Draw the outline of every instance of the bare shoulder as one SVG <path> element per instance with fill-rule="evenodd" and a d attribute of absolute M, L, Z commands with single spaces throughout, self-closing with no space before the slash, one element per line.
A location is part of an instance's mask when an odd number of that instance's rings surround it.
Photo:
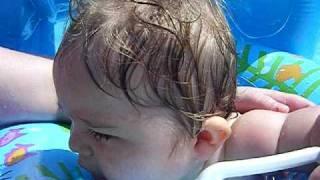
<path fill-rule="evenodd" d="M 282 127 L 284 123 L 288 116 L 288 114 L 264 110 L 252 110 L 240 116 L 237 120 L 232 126 L 232 135 L 226 143 L 226 150 L 225 156 L 227 160 L 243 159 L 248 158 L 257 157 L 274 154 L 277 150 L 278 138 Z"/>
<path fill-rule="evenodd" d="M 289 113 L 285 123 L 284 124 L 279 138 L 278 153 L 290 151 L 316 145 L 317 147 L 320 143 L 319 137 L 320 135 L 320 106 L 314 106 L 316 107 L 311 107 L 300 109 L 296 111 Z"/>

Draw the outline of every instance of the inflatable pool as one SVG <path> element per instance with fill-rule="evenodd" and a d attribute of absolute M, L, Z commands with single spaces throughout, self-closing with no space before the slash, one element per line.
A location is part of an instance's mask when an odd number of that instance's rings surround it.
<path fill-rule="evenodd" d="M 320 40 L 320 17 L 320 2 L 316 0 L 310 0 L 306 1 L 302 0 L 283 0 L 279 1 L 275 0 L 261 0 L 257 1 L 253 0 L 225 0 L 226 5 L 225 10 L 238 44 L 244 44 L 260 45 L 264 47 L 268 47 L 268 50 L 272 49 L 272 51 L 281 51 L 302 56 L 314 62 L 320 63 Z"/>
<path fill-rule="evenodd" d="M 15 0 L 14 2 L 7 0 L 1 1 L 0 20 L 0 45 L 9 48 L 41 56 L 53 58 L 62 38 L 67 22 L 68 8 L 68 0 Z"/>
<path fill-rule="evenodd" d="M 68 146 L 69 128 L 66 126 L 50 123 L 38 123 L 34 124 L 25 124 L 13 126 L 0 130 L 0 179 L 3 180 L 7 179 L 26 180 L 42 180 L 46 179 L 63 180 L 78 180 L 83 179 L 88 180 L 92 179 L 89 173 L 80 167 L 77 163 L 77 155 L 71 152 Z"/>
<path fill-rule="evenodd" d="M 318 104 L 320 103 L 320 25 L 320 1 L 284 0 L 280 1 L 272 0 L 263 0 L 259 1 L 251 0 L 226 0 L 225 11 L 235 37 L 239 56 L 238 61 L 238 75 L 239 85 L 259 87 L 279 90 L 300 95 Z"/>
<path fill-rule="evenodd" d="M 236 40 L 238 55 L 238 85 L 267 88 L 301 95 L 318 104 L 320 103 L 320 10 L 320 1 L 314 0 L 307 1 L 301 0 L 284 0 L 280 1 L 272 0 L 225 0 L 224 9 Z M 91 179 L 90 174 L 76 164 L 77 155 L 71 152 L 68 146 L 69 130 L 67 126 L 50 123 L 39 123 L 35 124 L 23 124 L 0 129 L 0 179 Z M 0 46 L 47 57 L 53 57 L 58 47 L 68 22 L 67 14 L 68 0 L 16 0 L 15 3 L 5 0 L 2 4 L 0 15 Z M 226 163 L 218 163 L 207 169 L 202 173 L 198 180 L 218 180 L 226 178 L 278 171 L 318 161 L 320 156 L 318 147 L 277 156 Z M 286 177 L 275 175 L 262 175 L 266 179 L 307 179 L 308 174 L 286 172 Z M 241 167 L 243 163 L 247 164 L 248 168 Z M 16 12 L 14 16 L 11 12 Z"/>

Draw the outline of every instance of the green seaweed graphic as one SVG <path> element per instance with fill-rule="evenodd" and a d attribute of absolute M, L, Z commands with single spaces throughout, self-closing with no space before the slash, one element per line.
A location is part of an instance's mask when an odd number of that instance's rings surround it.
<path fill-rule="evenodd" d="M 320 79 L 318 80 L 309 86 L 309 87 L 302 95 L 302 96 L 307 97 L 309 97 L 315 90 L 316 89 L 320 86 Z"/>
<path fill-rule="evenodd" d="M 84 177 L 81 171 L 79 166 L 75 166 L 77 167 L 73 170 L 77 173 L 78 177 L 82 177 L 80 178 L 84 179 Z"/>
<path fill-rule="evenodd" d="M 60 168 L 66 176 L 68 180 L 72 180 L 73 178 L 72 174 L 70 172 L 67 168 L 64 163 L 60 162 L 58 164 Z"/>
<path fill-rule="evenodd" d="M 30 180 L 32 179 L 28 178 L 29 177 L 25 175 L 22 175 L 15 177 L 15 180 Z"/>
<path fill-rule="evenodd" d="M 280 56 L 276 57 L 276 58 L 272 64 L 270 70 L 267 72 L 262 73 L 265 66 L 265 61 L 267 53 L 268 52 L 262 51 L 260 51 L 258 57 L 257 63 L 257 67 L 255 67 L 249 64 L 249 56 L 251 48 L 251 45 L 246 45 L 244 48 L 243 52 L 242 57 L 238 57 L 237 68 L 237 73 L 238 75 L 244 72 L 245 71 L 247 71 L 253 74 L 253 75 L 254 76 L 247 80 L 250 82 L 254 82 L 259 79 L 261 79 L 267 82 L 268 84 L 262 88 L 267 88 L 269 89 L 276 86 L 279 87 L 280 91 L 292 93 L 297 94 L 296 90 L 291 86 L 289 86 L 282 82 L 275 80 L 274 76 L 279 66 L 282 62 L 284 58 L 284 57 Z"/>
<path fill-rule="evenodd" d="M 279 87 L 279 91 L 298 94 L 297 90 L 297 86 L 310 76 L 315 73 L 320 73 L 320 67 L 316 67 L 306 72 L 298 79 L 291 85 L 287 85 L 286 83 L 278 81 L 274 77 L 277 73 L 279 67 L 282 63 L 285 57 L 280 55 L 276 56 L 273 62 L 269 71 L 267 72 L 263 72 L 265 65 L 265 61 L 268 53 L 264 51 L 260 51 L 256 63 L 257 63 L 257 67 L 252 66 L 249 62 L 249 55 L 252 48 L 251 45 L 246 45 L 243 50 L 242 55 L 238 57 L 237 62 L 237 74 L 239 75 L 246 71 L 252 74 L 253 76 L 247 80 L 250 82 L 254 82 L 258 80 L 263 80 L 268 83 L 262 88 L 266 88 L 270 89 L 274 87 Z M 320 80 L 314 82 L 310 85 L 307 86 L 309 87 L 303 92 L 299 94 L 307 98 L 320 86 Z M 304 63 L 304 60 L 294 62 L 294 64 L 300 65 Z"/>
<path fill-rule="evenodd" d="M 246 45 L 243 50 L 242 57 L 239 57 L 238 55 L 237 64 L 237 72 L 238 74 L 243 72 L 247 70 L 248 68 L 252 67 L 249 63 L 249 56 L 251 48 L 251 45 Z M 268 53 L 264 51 L 260 51 L 259 56 L 260 57 L 261 57 L 267 54 Z"/>
<path fill-rule="evenodd" d="M 59 180 L 59 178 L 51 171 L 44 165 L 39 164 L 37 167 L 37 168 L 44 177 L 47 177 L 51 178 L 55 180 Z"/>
<path fill-rule="evenodd" d="M 77 166 L 71 170 L 62 162 L 58 162 L 58 166 L 64 174 L 64 178 L 63 179 L 67 180 L 84 179 L 84 177 L 82 173 L 81 172 L 80 168 Z M 57 176 L 45 166 L 44 165 L 40 165 L 39 164 L 38 169 L 43 176 L 51 178 L 57 180 L 62 179 Z M 73 174 L 71 172 L 77 172 Z"/>

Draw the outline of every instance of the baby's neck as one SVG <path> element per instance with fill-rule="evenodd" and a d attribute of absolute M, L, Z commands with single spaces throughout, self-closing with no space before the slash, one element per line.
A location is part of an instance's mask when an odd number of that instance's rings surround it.
<path fill-rule="evenodd" d="M 220 162 L 225 160 L 224 155 L 225 155 L 224 150 L 225 150 L 225 146 L 223 145 L 221 146 L 220 146 L 210 159 L 205 163 L 204 168 L 205 168 L 215 163 Z"/>

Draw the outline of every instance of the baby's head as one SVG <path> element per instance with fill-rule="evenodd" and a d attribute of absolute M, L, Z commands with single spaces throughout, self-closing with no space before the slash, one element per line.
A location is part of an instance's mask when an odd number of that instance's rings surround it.
<path fill-rule="evenodd" d="M 236 90 L 235 73 L 235 58 L 233 42 L 227 25 L 219 6 L 219 2 L 213 1 L 212 7 L 208 0 L 143 0 L 139 1 L 129 0 L 80 0 L 71 4 L 73 20 L 66 34 L 55 59 L 54 68 L 54 79 L 60 106 L 72 121 L 70 144 L 71 149 L 79 153 L 79 163 L 91 171 L 98 179 L 102 177 L 111 180 L 163 180 L 194 179 L 208 161 L 219 149 L 230 133 L 230 128 L 224 118 L 231 113 Z"/>

